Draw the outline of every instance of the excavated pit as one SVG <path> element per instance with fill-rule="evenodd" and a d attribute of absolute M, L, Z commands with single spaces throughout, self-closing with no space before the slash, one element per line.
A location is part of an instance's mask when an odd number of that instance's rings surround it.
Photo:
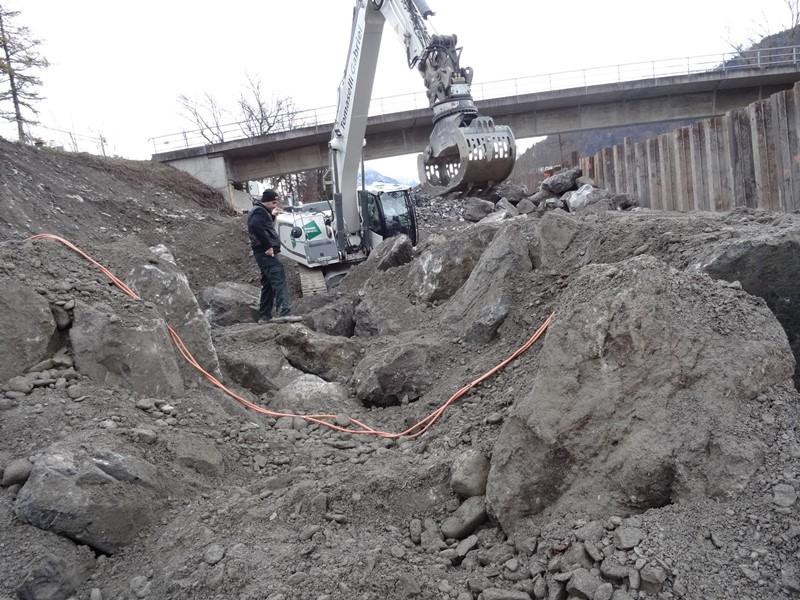
<path fill-rule="evenodd" d="M 779 321 L 785 331 L 797 363 L 794 375 L 795 388 L 800 389 L 800 276 L 800 243 L 796 240 L 786 240 L 779 243 L 737 246 L 730 250 L 706 268 L 706 272 L 713 277 L 731 282 L 738 281 L 747 292 L 763 299 Z"/>
<path fill-rule="evenodd" d="M 0 312 L 5 357 L 27 354 L 0 382 L 0 473 L 9 478 L 0 493 L 0 597 L 36 597 L 38 587 L 61 585 L 64 598 L 237 598 L 241 600 L 427 598 L 468 600 L 585 597 L 645 597 L 791 600 L 798 588 L 798 395 L 791 383 L 797 346 L 797 217 L 752 211 L 718 215 L 642 213 L 574 215 L 556 211 L 509 220 L 497 217 L 473 228 L 463 221 L 464 202 L 420 206 L 421 244 L 410 260 L 382 270 L 367 262 L 322 305 L 305 298 L 292 306 L 306 323 L 258 325 L 251 316 L 258 280 L 241 219 L 207 207 L 212 192 L 193 189 L 183 175 L 159 168 L 155 179 L 145 165 L 97 168 L 98 160 L 0 143 L 0 269 L 9 308 Z M 356 418 L 387 431 L 402 431 L 440 406 L 452 393 L 512 354 L 554 310 L 558 317 L 540 343 L 456 402 L 423 437 L 397 440 L 339 434 L 291 417 L 271 418 L 246 410 L 181 365 L 157 322 L 162 317 L 177 327 L 206 365 L 218 358 L 223 381 L 248 400 L 273 409 Z M 61 233 L 98 257 L 145 298 L 145 303 L 131 302 L 85 261 L 53 243 L 22 244 L 18 241 L 41 230 Z M 208 286 L 236 283 L 219 314 L 239 316 L 221 324 L 189 302 L 183 271 L 199 301 Z M 363 399 L 393 393 L 400 405 L 367 409 Z M 409 376 L 371 381 L 353 373 L 404 372 Z M 158 243 L 170 248 L 176 265 L 146 249 Z M 110 346 L 137 344 L 128 356 L 109 354 Z M 391 352 L 405 344 L 427 353 L 415 357 Z M 69 539 L 86 540 L 85 529 L 101 559 Z M 457 469 L 478 454 L 486 468 Z M 464 338 L 478 324 L 483 342 Z M 51 368 L 30 372 L 37 360 Z M 51 340 L 60 315 L 63 331 Z M 157 266 L 161 279 L 145 279 Z M 529 515 L 513 514 L 526 502 Z"/>

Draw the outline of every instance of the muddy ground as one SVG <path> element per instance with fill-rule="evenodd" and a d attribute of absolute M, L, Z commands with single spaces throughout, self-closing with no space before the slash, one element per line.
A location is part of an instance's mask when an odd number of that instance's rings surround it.
<path fill-rule="evenodd" d="M 254 285 L 258 279 L 240 217 L 227 212 L 214 192 L 163 166 L 33 149 L 2 142 L 0 148 L 0 318 L 4 331 L 3 396 L 0 401 L 0 599 L 306 599 L 453 598 L 457 600 L 791 598 L 800 595 L 798 398 L 794 376 L 800 335 L 797 317 L 800 216 L 747 211 L 718 215 L 546 210 L 471 224 L 457 201 L 418 200 L 424 241 L 415 249 L 382 248 L 327 298 L 294 299 L 304 323 L 257 325 L 239 305 L 233 322 L 222 325 L 205 298 L 221 282 Z M 269 410 L 336 415 L 339 426 L 354 427 L 350 417 L 391 433 L 405 430 L 521 347 L 552 312 L 556 315 L 546 335 L 497 374 L 463 395 L 423 436 L 394 438 L 341 433 L 300 419 L 270 417 L 244 408 L 183 364 L 164 329 L 165 318 L 235 393 Z M 23 241 L 40 231 L 62 235 L 77 243 L 142 293 L 143 302 L 128 299 L 89 263 L 53 241 Z M 175 260 L 147 252 L 162 243 Z"/>

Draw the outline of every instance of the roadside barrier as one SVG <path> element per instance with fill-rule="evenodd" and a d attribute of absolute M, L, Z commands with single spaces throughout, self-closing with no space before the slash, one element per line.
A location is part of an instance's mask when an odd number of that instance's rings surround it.
<path fill-rule="evenodd" d="M 556 315 L 552 312 L 527 341 L 504 360 L 482 375 L 457 391 L 443 404 L 424 418 L 402 432 L 389 432 L 376 429 L 355 418 L 349 417 L 350 426 L 340 426 L 334 422 L 339 415 L 321 414 L 304 415 L 270 410 L 246 399 L 229 388 L 212 374 L 205 370 L 193 356 L 173 327 L 167 323 L 167 330 L 179 354 L 211 384 L 245 407 L 256 412 L 276 419 L 285 417 L 298 418 L 343 433 L 354 435 L 368 435 L 387 439 L 416 438 L 426 432 L 444 413 L 451 405 L 475 387 L 489 379 L 530 348 L 544 333 Z M 107 268 L 71 242 L 57 235 L 43 233 L 29 237 L 25 241 L 53 240 L 58 242 L 75 252 L 95 266 L 116 286 L 131 299 L 141 301 L 141 297 Z"/>

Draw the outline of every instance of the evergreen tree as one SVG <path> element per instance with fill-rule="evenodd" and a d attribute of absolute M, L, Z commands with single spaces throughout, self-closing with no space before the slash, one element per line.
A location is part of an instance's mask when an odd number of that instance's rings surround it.
<path fill-rule="evenodd" d="M 24 125 L 37 123 L 35 117 L 39 114 L 35 104 L 43 99 L 36 90 L 42 83 L 36 72 L 49 66 L 48 62 L 37 50 L 42 41 L 34 38 L 28 27 L 15 25 L 14 20 L 21 13 L 6 9 L 0 3 L 0 118 L 17 124 L 19 142 L 28 141 Z"/>

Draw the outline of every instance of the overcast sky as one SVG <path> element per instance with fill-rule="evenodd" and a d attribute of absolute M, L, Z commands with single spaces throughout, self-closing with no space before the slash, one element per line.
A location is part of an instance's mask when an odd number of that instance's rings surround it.
<path fill-rule="evenodd" d="M 16 22 L 27 25 L 43 42 L 42 51 L 52 64 L 44 73 L 40 119 L 48 127 L 90 136 L 105 135 L 110 152 L 131 158 L 149 158 L 154 147 L 148 138 L 194 128 L 182 114 L 177 98 L 181 93 L 196 99 L 207 91 L 231 110 L 231 121 L 237 120 L 234 106 L 249 74 L 261 80 L 267 96 L 291 97 L 298 108 L 332 106 L 343 70 L 350 36 L 353 0 L 227 0 L 221 3 L 204 0 L 0 0 L 5 7 L 22 11 Z M 475 83 L 607 65 L 727 52 L 733 44 L 786 28 L 791 20 L 786 0 L 763 0 L 759 3 L 724 0 L 616 1 L 535 2 L 526 0 L 428 0 L 436 15 L 428 22 L 433 33 L 456 33 L 463 48 L 462 65 L 474 67 Z M 420 76 L 406 67 L 404 51 L 393 30 L 385 28 L 373 98 L 424 91 Z M 396 176 L 415 175 L 416 167 L 412 157 L 372 162 L 377 169 L 393 171 Z M 14 129 L 2 124 L 0 134 L 15 139 Z"/>

